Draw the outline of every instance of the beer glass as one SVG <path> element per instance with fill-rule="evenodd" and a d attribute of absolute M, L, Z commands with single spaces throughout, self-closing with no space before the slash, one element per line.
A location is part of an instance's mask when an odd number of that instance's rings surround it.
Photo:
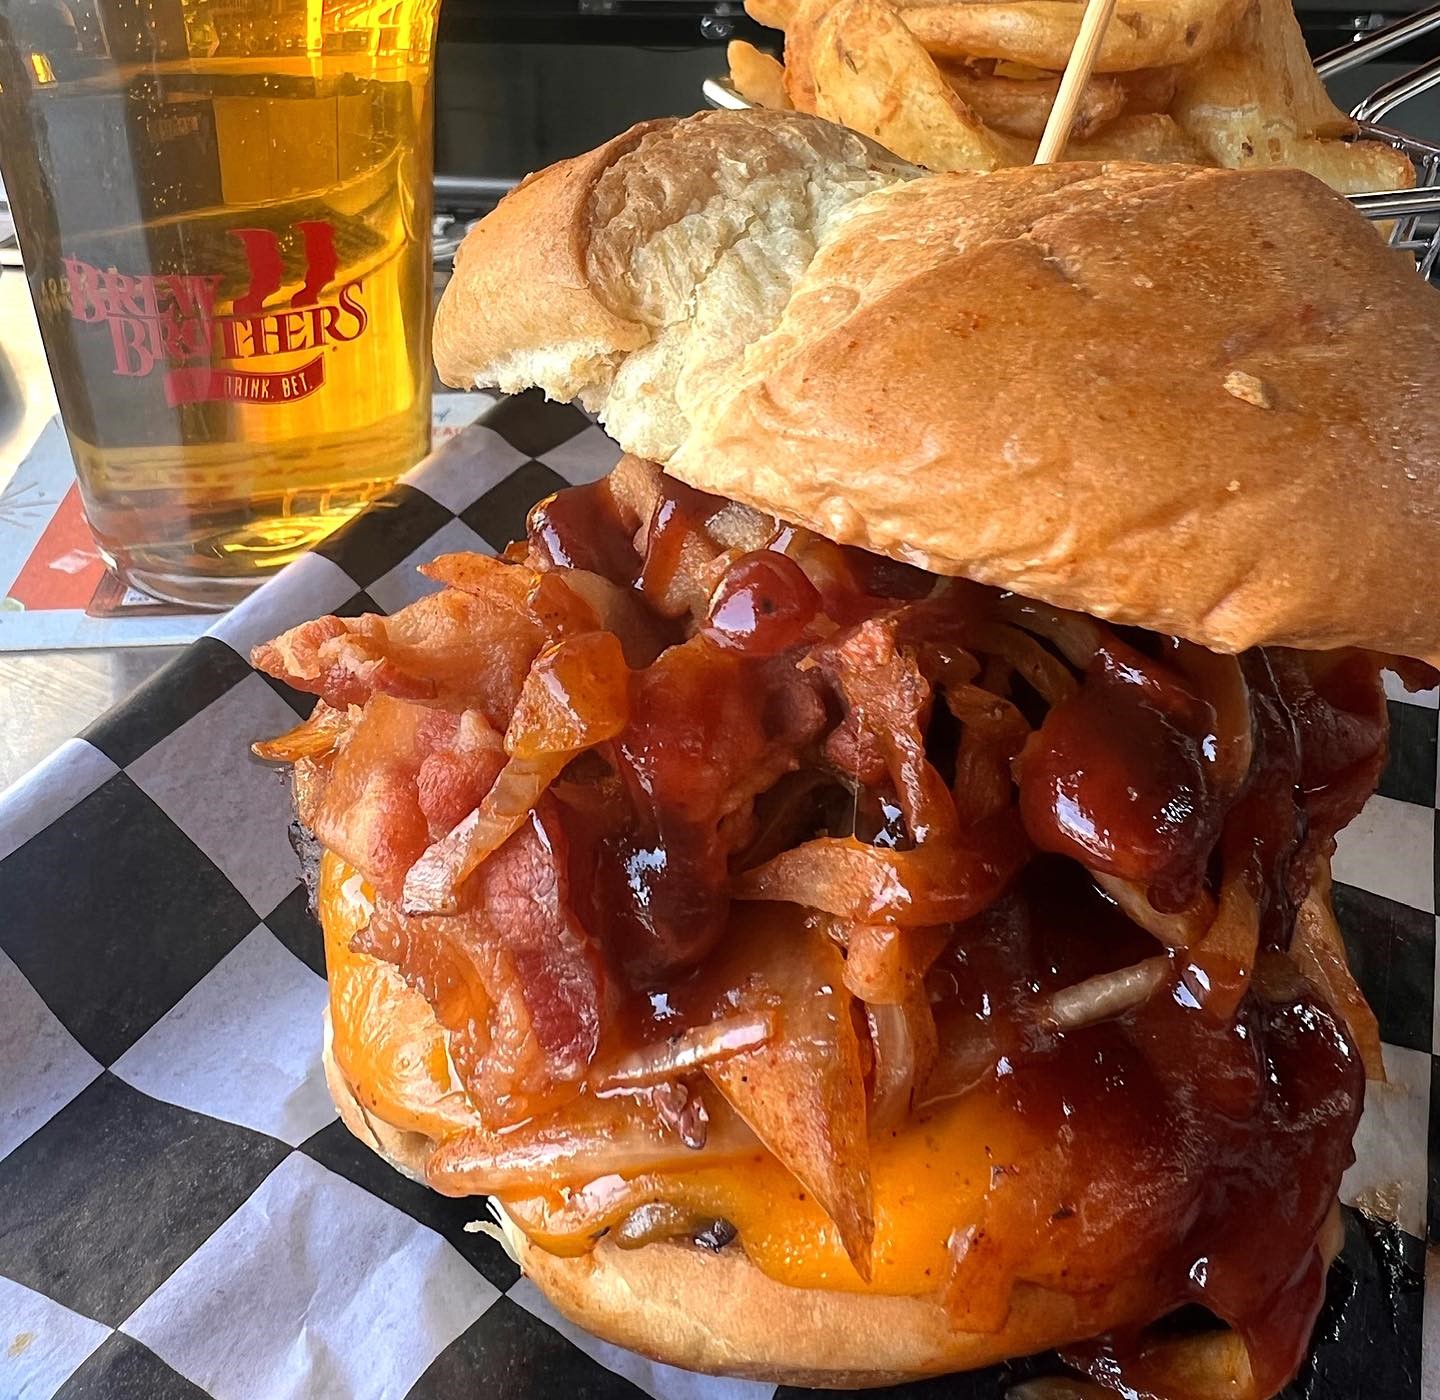
<path fill-rule="evenodd" d="M 90 526 L 105 560 L 125 579 L 160 598 L 221 608 L 345 521 L 428 450 L 432 118 L 431 73 L 437 0 L 0 0 L 0 163 Z"/>

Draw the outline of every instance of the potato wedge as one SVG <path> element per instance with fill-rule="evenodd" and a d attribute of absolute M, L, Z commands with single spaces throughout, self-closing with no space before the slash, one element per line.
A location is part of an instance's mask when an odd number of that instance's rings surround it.
<path fill-rule="evenodd" d="M 990 131 L 954 90 L 893 8 L 879 0 L 842 0 L 823 19 L 817 29 L 812 57 L 817 113 L 872 137 L 900 156 L 932 170 L 992 170 L 1022 160 L 1021 150 L 1002 134 Z"/>
<path fill-rule="evenodd" d="M 1172 65 L 1112 75 L 1125 94 L 1124 115 L 1136 115 L 1169 112 L 1177 90 L 1179 69 Z"/>
<path fill-rule="evenodd" d="M 1031 78 L 1018 78 L 981 70 L 985 64 L 968 60 L 938 59 L 937 64 L 950 86 L 988 127 L 1017 137 L 1039 140 L 1058 90 L 1059 74 L 1048 74 Z M 1126 104 L 1126 92 L 1115 76 L 1095 75 L 1087 82 L 1071 133 L 1079 138 L 1095 132 L 1121 113 Z"/>
<path fill-rule="evenodd" d="M 731 81 L 738 93 L 754 106 L 787 111 L 792 105 L 786 89 L 784 68 L 778 60 L 747 42 L 738 40 L 728 43 L 727 54 Z"/>
<path fill-rule="evenodd" d="M 1253 0 L 1230 42 L 1193 65 L 1179 70 L 1176 96 L 1171 109 L 1176 120 L 1216 163 L 1234 168 L 1278 164 L 1302 168 L 1342 192 L 1411 187 L 1415 179 L 1410 159 L 1385 144 L 1351 139 L 1356 125 L 1334 106 L 1312 64 L 1289 0 Z"/>
<path fill-rule="evenodd" d="M 1077 37 L 1084 7 L 1080 0 L 973 0 L 944 4 L 899 0 L 904 21 L 928 51 L 942 56 L 1004 59 L 1062 72 Z M 1244 11 L 1246 0 L 1119 0 L 1096 61 L 1096 73 L 1122 72 L 1193 61 L 1228 39 Z"/>
<path fill-rule="evenodd" d="M 834 4 L 836 0 L 795 0 L 785 26 L 784 79 L 787 94 L 795 110 L 813 113 L 817 111 L 816 86 L 813 69 L 813 58 L 819 27 Z"/>
<path fill-rule="evenodd" d="M 782 30 L 787 29 L 793 20 L 797 0 L 744 0 L 744 8 L 749 17 L 761 25 Z"/>
<path fill-rule="evenodd" d="M 1079 161 L 1135 161 L 1151 163 L 1214 164 L 1202 147 L 1167 114 L 1142 114 L 1117 118 L 1099 132 L 1085 138 L 1070 141 L 1063 159 Z"/>

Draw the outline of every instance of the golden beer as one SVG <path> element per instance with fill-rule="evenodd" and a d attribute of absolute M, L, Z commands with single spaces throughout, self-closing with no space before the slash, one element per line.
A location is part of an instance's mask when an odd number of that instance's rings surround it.
<path fill-rule="evenodd" d="M 431 65 L 437 0 L 345 3 L 334 0 L 0 0 L 0 159 L 88 518 L 102 552 L 122 576 L 160 597 L 223 606 L 345 521 L 424 454 L 429 440 Z"/>

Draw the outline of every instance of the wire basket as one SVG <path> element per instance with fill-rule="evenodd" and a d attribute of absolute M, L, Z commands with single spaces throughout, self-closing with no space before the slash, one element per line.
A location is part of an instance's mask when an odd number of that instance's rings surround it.
<path fill-rule="evenodd" d="M 1422 277 L 1430 278 L 1440 260 L 1440 146 L 1382 124 L 1382 118 L 1440 82 L 1440 60 L 1440 55 L 1379 85 L 1351 110 L 1358 127 L 1353 139 L 1383 142 L 1407 155 L 1416 169 L 1415 187 L 1406 190 L 1356 193 L 1346 197 L 1370 220 L 1392 223 L 1388 236 L 1391 246 L 1413 254 Z M 1326 79 L 1361 66 L 1440 29 L 1440 3 L 1364 35 L 1316 60 L 1316 70 Z M 712 108 L 745 109 L 752 105 L 738 92 L 728 77 L 711 77 L 702 84 L 703 95 Z"/>

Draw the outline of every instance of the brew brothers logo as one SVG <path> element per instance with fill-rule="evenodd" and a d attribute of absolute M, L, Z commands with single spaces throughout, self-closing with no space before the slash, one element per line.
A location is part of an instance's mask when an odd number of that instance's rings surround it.
<path fill-rule="evenodd" d="M 132 276 L 65 257 L 70 316 L 83 323 L 108 326 L 116 376 L 143 377 L 162 368 L 167 402 L 172 405 L 211 400 L 280 403 L 306 398 L 325 383 L 324 346 L 352 341 L 364 332 L 368 318 L 361 303 L 362 283 L 356 280 L 339 287 L 332 302 L 321 299 L 338 268 L 332 225 L 323 221 L 301 221 L 293 226 L 303 241 L 304 281 L 284 309 L 264 307 L 286 281 L 279 234 L 267 229 L 237 228 L 228 231 L 239 241 L 249 274 L 246 290 L 234 298 L 229 315 L 216 313 L 216 298 L 224 278 L 218 275 L 182 274 Z M 246 360 L 307 352 L 317 353 L 292 369 L 261 371 L 232 367 Z"/>

